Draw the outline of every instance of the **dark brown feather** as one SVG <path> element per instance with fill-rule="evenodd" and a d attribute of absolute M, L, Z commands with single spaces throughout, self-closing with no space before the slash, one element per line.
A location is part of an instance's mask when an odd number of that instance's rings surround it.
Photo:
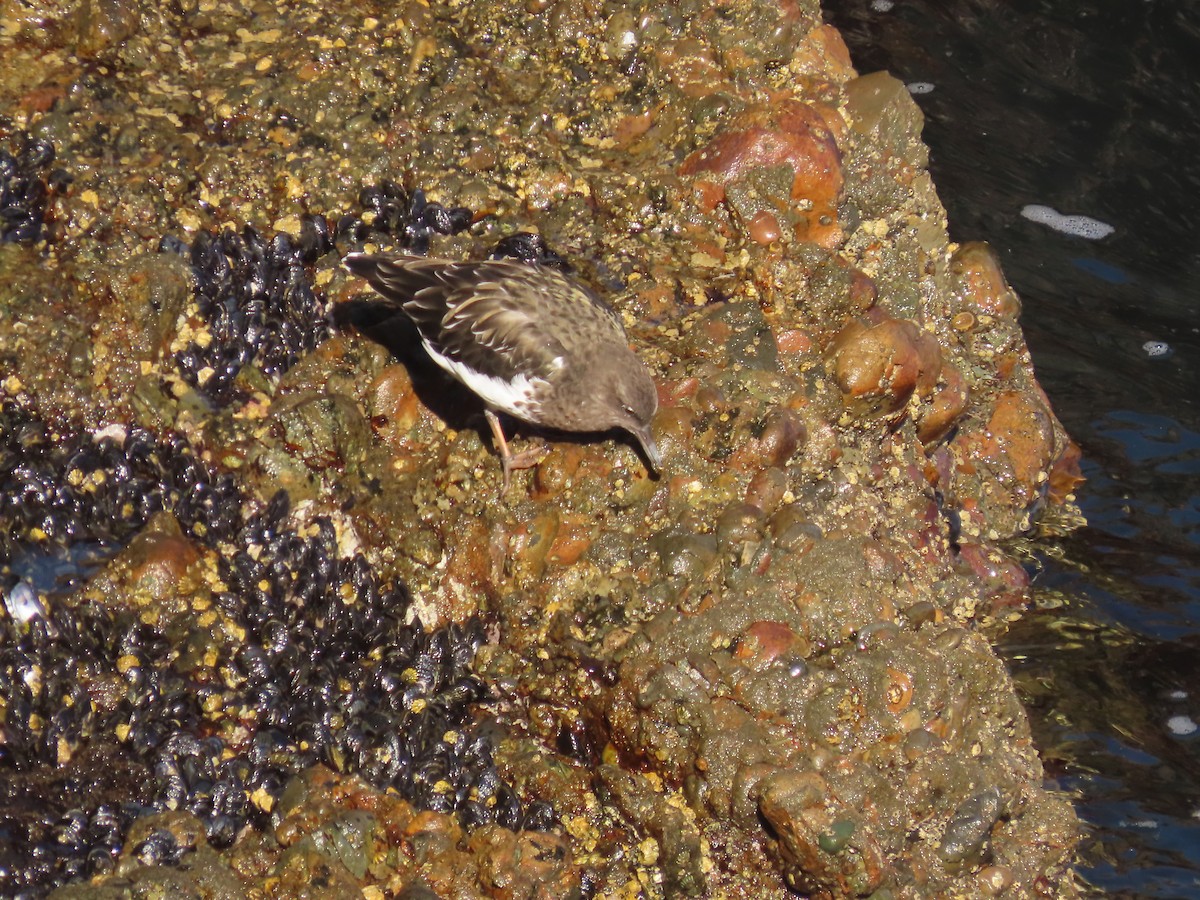
<path fill-rule="evenodd" d="M 570 350 L 562 338 L 585 325 L 584 332 L 625 342 L 624 330 L 613 312 L 589 291 L 551 270 L 516 261 L 457 262 L 404 255 L 349 256 L 347 268 L 369 281 L 381 296 L 404 309 L 432 350 L 487 375 L 509 380 L 516 376 L 551 379 Z M 572 320 L 572 326 L 564 331 L 560 326 L 565 316 Z"/>

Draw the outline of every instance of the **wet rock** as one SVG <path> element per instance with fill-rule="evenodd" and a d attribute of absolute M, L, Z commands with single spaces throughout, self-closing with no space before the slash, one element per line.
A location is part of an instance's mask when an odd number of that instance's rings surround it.
<path fill-rule="evenodd" d="M 95 286 L 100 296 L 99 315 L 95 328 L 96 338 L 93 342 L 93 381 L 118 397 L 129 394 L 144 371 L 160 362 L 169 351 L 177 319 L 191 293 L 190 277 L 186 267 L 179 259 L 155 254 L 143 254 L 108 274 L 107 284 L 102 277 Z"/>
<path fill-rule="evenodd" d="M 798 506 L 785 506 L 771 521 L 771 531 L 777 544 L 784 548 L 800 555 L 823 537 L 822 529 L 811 520 L 805 510 Z"/>
<path fill-rule="evenodd" d="M 1072 496 L 1075 489 L 1085 481 L 1080 466 L 1082 451 L 1074 441 L 1068 441 L 1066 446 L 1050 468 L 1048 481 L 1050 499 L 1057 503 L 1065 502 Z"/>
<path fill-rule="evenodd" d="M 832 115 L 808 103 L 787 99 L 772 107 L 753 107 L 736 118 L 703 148 L 690 155 L 680 167 L 680 174 L 706 176 L 717 189 L 707 192 L 703 202 L 709 209 L 725 200 L 745 223 L 753 222 L 760 214 L 783 218 L 791 224 L 796 238 L 833 248 L 842 240 L 837 221 L 837 202 L 842 186 L 841 157 Z"/>
<path fill-rule="evenodd" d="M 493 826 L 486 826 L 471 835 L 469 846 L 479 857 L 479 880 L 481 888 L 499 900 L 522 900 L 550 894 L 567 897 L 572 889 L 572 872 L 568 862 L 566 840 L 555 835 L 526 832 L 518 834 Z"/>
<path fill-rule="evenodd" d="M 847 109 L 853 129 L 868 138 L 880 150 L 897 158 L 907 165 L 917 168 L 926 167 L 928 158 L 928 150 L 920 140 L 924 122 L 923 114 L 904 84 L 890 73 L 880 71 L 856 78 L 846 85 Z"/>
<path fill-rule="evenodd" d="M 808 642 L 798 637 L 788 623 L 767 621 L 760 621 L 751 624 L 745 631 L 739 640 L 734 654 L 735 658 L 746 661 L 752 667 L 768 665 L 785 656 L 803 657 L 808 649 Z"/>
<path fill-rule="evenodd" d="M 701 836 L 692 819 L 680 805 L 679 799 L 655 790 L 647 779 L 635 773 L 624 771 L 614 766 L 601 766 L 598 775 L 618 806 L 632 819 L 642 823 L 648 829 L 656 844 L 653 850 L 643 849 L 644 858 L 649 854 L 647 861 L 660 865 L 664 872 L 664 887 L 669 894 L 692 897 L 705 895 L 708 883 L 704 873 L 704 850 Z"/>
<path fill-rule="evenodd" d="M 922 331 L 912 322 L 878 315 L 875 321 L 856 320 L 847 325 L 831 345 L 828 352 L 833 376 L 851 408 L 868 412 L 894 413 L 902 409 L 914 393 L 924 397 L 932 390 L 941 369 L 941 354 L 935 339 Z"/>
<path fill-rule="evenodd" d="M 396 452 L 408 446 L 410 433 L 420 418 L 420 404 L 407 369 L 397 364 L 388 367 L 372 385 L 371 424 L 374 432 Z"/>
<path fill-rule="evenodd" d="M 211 594 L 205 581 L 206 566 L 201 566 L 201 550 L 194 541 L 184 536 L 177 520 L 169 513 L 158 513 L 129 544 L 89 585 L 89 592 L 114 598 L 108 602 L 130 602 L 141 611 L 143 619 L 167 628 L 169 623 L 187 612 L 193 603 L 205 605 L 211 601 Z"/>
<path fill-rule="evenodd" d="M 959 301 L 969 310 L 979 314 L 1000 317 L 1013 322 L 1019 317 L 1021 307 L 1019 299 L 1005 278 L 994 250 L 985 242 L 969 242 L 960 246 L 950 260 L 950 272 L 956 280 Z"/>
<path fill-rule="evenodd" d="M 922 404 L 916 415 L 916 422 L 920 439 L 927 445 L 935 442 L 946 435 L 958 421 L 967 408 L 970 400 L 970 390 L 966 380 L 956 366 L 949 362 L 944 362 L 940 370 L 938 383 L 926 403 Z"/>
<path fill-rule="evenodd" d="M 787 484 L 787 476 L 780 466 L 771 466 L 760 471 L 751 479 L 746 489 L 745 502 L 761 511 L 765 516 L 772 516 L 783 502 L 788 489 Z"/>
<path fill-rule="evenodd" d="M 985 851 L 989 833 L 1001 814 L 1003 807 L 1000 792 L 994 787 L 989 787 L 960 804 L 944 830 L 939 853 L 948 864 L 963 865 L 980 859 Z"/>
<path fill-rule="evenodd" d="M 758 789 L 760 811 L 778 837 L 787 882 L 794 890 L 806 893 L 827 892 L 835 896 L 865 896 L 881 888 L 889 877 L 882 850 L 863 832 L 856 814 L 838 807 L 829 785 L 817 774 L 789 772 L 768 776 Z"/>
<path fill-rule="evenodd" d="M 701 535 L 685 533 L 661 534 L 655 541 L 657 550 L 661 558 L 664 574 L 681 577 L 688 581 L 695 581 L 703 578 L 717 559 L 718 546 L 716 537 L 712 535 Z"/>
<path fill-rule="evenodd" d="M 1018 564 L 996 549 L 973 543 L 963 543 L 959 549 L 959 560 L 983 582 L 985 594 L 993 610 L 1021 606 L 1027 600 L 1030 581 L 1028 573 Z"/>
<path fill-rule="evenodd" d="M 71 60 L 61 16 L 17 13 L 4 31 L 0 107 L 30 118 L 74 182 L 34 166 L 48 254 L 23 242 L 0 246 L 0 557 L 61 553 L 90 538 L 123 550 L 52 596 L 0 563 L 0 588 L 26 612 L 6 625 L 0 683 L 6 743 L 0 781 L 52 803 L 22 818 L 3 875 L 47 885 L 98 874 L 114 892 L 141 879 L 175 896 L 202 893 L 173 860 L 226 866 L 252 891 L 535 897 L 652 891 L 766 898 L 787 891 L 937 896 L 1043 889 L 1070 897 L 1074 815 L 1048 792 L 1009 678 L 975 628 L 1019 599 L 1015 573 L 994 548 L 1075 487 L 1071 447 L 1038 388 L 995 261 L 966 247 L 951 266 L 944 212 L 925 170 L 916 105 L 884 75 L 858 79 L 815 3 L 733 4 L 712 15 L 639 2 L 604 18 L 568 4 L 477 4 L 451 10 L 438 1 L 371 18 L 348 6 L 183 9 L 179 16 L 100 5 L 87 71 Z M 605 436 L 513 434 L 517 446 L 547 438 L 551 452 L 503 494 L 487 431 L 410 338 L 380 322 L 341 321 L 360 291 L 339 258 L 369 245 L 467 259 L 505 251 L 533 265 L 569 266 L 615 307 L 662 389 L 655 429 L 668 466 L 652 478 L 628 447 Z M 983 785 L 1019 799 L 960 862 L 941 858 L 945 827 Z M 169 804 L 196 817 L 204 837 L 156 821 L 125 847 L 137 807 Z M 963 847 L 974 840 L 966 824 L 948 832 Z"/>
<path fill-rule="evenodd" d="M 822 346 L 826 345 L 847 324 L 847 320 L 865 313 L 876 305 L 879 287 L 864 273 L 855 269 L 839 257 L 832 257 L 816 266 L 808 281 L 808 290 L 803 298 L 799 299 Z"/>
<path fill-rule="evenodd" d="M 339 473 L 352 473 L 364 463 L 371 429 L 358 405 L 345 396 L 299 393 L 290 396 L 272 406 L 267 423 L 275 442 L 260 445 L 251 452 L 250 462 L 263 477 L 262 495 L 271 496 L 279 489 L 285 490 L 298 501 L 313 495 L 315 480 L 333 468 Z"/>
<path fill-rule="evenodd" d="M 786 466 L 806 440 L 807 432 L 801 417 L 789 409 L 775 408 L 767 414 L 758 433 L 740 441 L 738 449 L 729 459 L 730 466 L 743 471 L 757 472 L 766 467 L 780 468 Z"/>
<path fill-rule="evenodd" d="M 983 462 L 1005 468 L 1004 474 L 1011 477 L 1015 500 L 1019 503 L 1031 503 L 1045 482 L 1047 468 L 1053 457 L 1055 437 L 1052 420 L 1048 412 L 1037 399 L 1018 392 L 1006 392 L 996 399 L 987 427 L 986 435 L 978 441 L 979 457 Z"/>
<path fill-rule="evenodd" d="M 778 349 L 771 328 L 760 309 L 750 303 L 721 303 L 706 310 L 693 329 L 692 351 L 738 371 L 746 369 L 773 372 L 779 369 Z M 727 402 L 717 395 L 722 393 L 717 385 L 710 385 L 695 397 L 700 408 L 716 409 Z"/>
<path fill-rule="evenodd" d="M 792 66 L 796 71 L 823 80 L 838 82 L 846 82 L 855 76 L 851 61 L 849 51 L 839 32 L 832 25 L 820 24 L 809 32 L 795 47 L 792 59 Z"/>
<path fill-rule="evenodd" d="M 143 15 L 149 14 L 142 4 L 131 0 L 86 0 L 80 3 L 74 24 L 77 30 L 80 51 L 88 56 L 96 55 L 126 40 L 139 29 Z"/>
<path fill-rule="evenodd" d="M 719 547 L 726 552 L 739 551 L 745 544 L 757 541 L 761 535 L 763 516 L 762 510 L 748 504 L 734 504 L 726 509 L 716 520 L 716 536 Z"/>

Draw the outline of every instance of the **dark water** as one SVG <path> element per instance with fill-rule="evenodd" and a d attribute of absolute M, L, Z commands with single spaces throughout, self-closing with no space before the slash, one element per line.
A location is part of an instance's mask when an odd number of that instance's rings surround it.
<path fill-rule="evenodd" d="M 1100 892 L 1119 897 L 1200 898 L 1200 375 L 1200 3 L 1195 0 L 894 0 L 823 0 L 827 16 L 842 30 L 860 72 L 889 69 L 906 83 L 927 83 L 933 90 L 914 95 L 925 114 L 932 170 L 956 240 L 986 239 L 1001 253 L 1007 276 L 1024 300 L 1023 323 L 1040 378 L 1061 419 L 1084 450 L 1087 482 L 1079 497 L 1089 524 L 1041 561 L 1036 584 L 1040 606 L 1008 633 L 1001 646 L 1024 693 L 1051 782 L 1071 794 L 1090 829 L 1083 850 L 1083 876 Z M 1116 229 L 1100 241 L 1067 234 L 1021 217 L 1028 203 L 1095 218 Z M 1147 351 L 1150 341 L 1167 344 L 1160 356 Z"/>

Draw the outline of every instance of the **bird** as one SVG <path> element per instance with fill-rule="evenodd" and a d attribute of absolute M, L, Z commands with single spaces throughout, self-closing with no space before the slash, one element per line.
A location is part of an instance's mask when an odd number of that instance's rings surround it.
<path fill-rule="evenodd" d="M 533 425 L 566 432 L 626 431 L 637 440 L 653 473 L 661 472 L 662 459 L 650 426 L 658 404 L 657 389 L 643 360 L 631 349 L 621 319 L 593 291 L 549 266 L 513 259 L 458 261 L 397 253 L 353 253 L 343 261 L 350 272 L 365 279 L 387 304 L 401 309 L 413 323 L 431 360 L 482 399 L 503 469 L 503 489 L 507 491 L 512 470 L 533 467 L 544 454 L 533 451 L 511 454 L 497 413 L 505 413 Z"/>

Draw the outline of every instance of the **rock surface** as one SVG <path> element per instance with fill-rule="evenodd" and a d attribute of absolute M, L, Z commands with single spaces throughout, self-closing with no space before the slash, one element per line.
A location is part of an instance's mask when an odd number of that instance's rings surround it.
<path fill-rule="evenodd" d="M 285 489 L 296 528 L 333 516 L 339 553 L 360 553 L 381 577 L 408 585 L 411 617 L 433 628 L 482 616 L 489 634 L 474 663 L 493 696 L 476 717 L 499 717 L 496 766 L 524 800 L 553 807 L 550 829 L 515 831 L 416 808 L 359 777 L 313 768 L 267 808 L 270 825 L 215 853 L 197 822 L 181 811 L 137 821 L 114 868 L 57 895 L 107 898 L 129 889 L 221 897 L 307 885 L 311 895 L 498 897 L 1075 896 L 1071 862 L 1079 826 L 1067 800 L 1043 788 L 1041 766 L 1011 680 L 979 629 L 1020 607 L 1028 577 L 1004 547 L 1048 521 L 1069 519 L 1079 456 L 1038 387 L 1018 322 L 1019 302 L 985 245 L 950 243 L 920 138 L 921 114 L 901 84 L 884 73 L 859 77 L 814 2 L 462 4 L 413 0 L 364 19 L 357 4 L 66 2 L 0 4 L 0 141 L 25 130 L 54 145 L 70 184 L 47 187 L 44 240 L 0 243 L 0 394 L 65 430 L 126 425 L 179 434 L 260 506 Z M 430 366 L 396 322 L 326 333 L 321 303 L 347 310 L 367 293 L 338 263 L 347 249 L 386 242 L 386 232 L 341 232 L 327 245 L 302 233 L 303 216 L 351 212 L 363 188 L 390 179 L 475 213 L 471 229 L 431 239 L 437 256 L 480 256 L 515 230 L 535 230 L 618 309 L 660 389 L 657 435 L 666 470 L 656 479 L 620 438 L 550 435 L 548 456 L 506 492 L 476 401 Z M 312 289 L 318 322 L 302 351 L 240 362 L 216 403 L 207 349 L 223 339 L 194 292 L 197 268 L 161 245 L 169 234 L 193 245 L 198 234 L 248 226 L 319 250 L 287 269 Z M 213 554 L 158 518 L 81 587 L 81 595 L 194 641 L 206 626 Z M 218 717 L 209 727 L 232 745 L 249 737 Z M 191 864 L 175 869 L 146 849 L 162 843 Z M 389 207 L 379 193 L 364 226 Z"/>

